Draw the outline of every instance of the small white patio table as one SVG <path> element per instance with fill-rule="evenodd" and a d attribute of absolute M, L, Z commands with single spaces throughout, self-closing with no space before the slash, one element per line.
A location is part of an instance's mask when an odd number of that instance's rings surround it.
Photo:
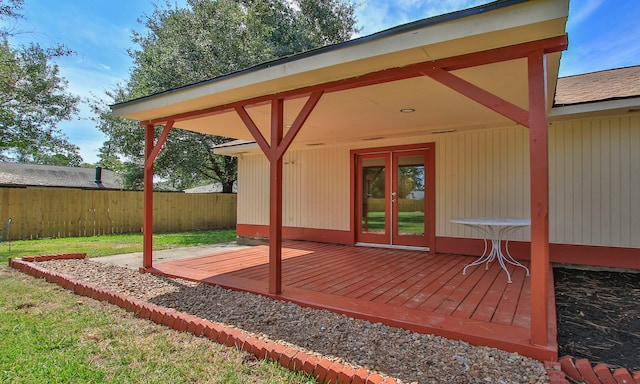
<path fill-rule="evenodd" d="M 508 246 L 510 234 L 519 229 L 531 225 L 530 219 L 512 218 L 475 217 L 477 218 L 458 218 L 450 219 L 450 222 L 464 225 L 477 230 L 484 235 L 484 250 L 482 256 L 475 261 L 465 266 L 463 270 L 463 275 L 466 274 L 467 268 L 485 263 L 487 270 L 489 263 L 497 259 L 501 266 L 507 275 L 508 283 L 512 282 L 510 274 L 505 265 L 505 261 L 515 266 L 521 267 L 525 269 L 527 276 L 531 275 L 528 268 L 513 258 L 510 254 Z M 505 247 L 506 255 L 502 252 L 501 245 L 502 241 L 505 241 Z M 487 240 L 491 240 L 492 247 L 488 253 L 488 244 Z"/>

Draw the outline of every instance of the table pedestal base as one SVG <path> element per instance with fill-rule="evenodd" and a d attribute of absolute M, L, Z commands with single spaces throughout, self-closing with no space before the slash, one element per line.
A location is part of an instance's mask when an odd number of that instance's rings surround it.
<path fill-rule="evenodd" d="M 484 241 L 485 247 L 482 256 L 475 261 L 465 266 L 462 273 L 465 275 L 468 268 L 486 263 L 485 268 L 488 269 L 490 263 L 497 259 L 503 269 L 507 275 L 508 283 L 512 282 L 511 276 L 506 266 L 505 262 L 515 266 L 524 268 L 527 276 L 530 276 L 529 269 L 511 256 L 508 247 L 508 235 L 522 226 L 504 226 L 498 231 L 491 225 L 484 227 L 474 225 L 464 224 L 480 231 L 486 235 Z M 505 246 L 506 256 L 502 251 L 501 246 L 503 239 L 505 242 Z M 491 248 L 489 252 L 487 252 L 488 248 L 487 238 L 491 241 Z"/>

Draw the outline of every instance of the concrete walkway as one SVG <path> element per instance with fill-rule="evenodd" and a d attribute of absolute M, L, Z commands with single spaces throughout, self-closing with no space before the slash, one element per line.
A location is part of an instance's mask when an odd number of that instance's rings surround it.
<path fill-rule="evenodd" d="M 215 244 L 181 248 L 176 248 L 164 250 L 159 250 L 153 251 L 153 264 L 174 260 L 220 253 L 249 248 L 250 246 L 239 245 L 235 242 Z M 91 260 L 105 263 L 115 265 L 127 267 L 136 270 L 142 266 L 143 256 L 143 252 L 137 252 L 133 253 L 109 256 L 92 258 Z"/>

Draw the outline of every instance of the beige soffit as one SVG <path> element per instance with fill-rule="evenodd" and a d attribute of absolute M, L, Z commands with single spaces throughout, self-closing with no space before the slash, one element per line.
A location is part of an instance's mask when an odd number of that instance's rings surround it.
<path fill-rule="evenodd" d="M 349 78 L 385 69 L 401 67 L 415 63 L 439 59 L 563 35 L 568 11 L 568 1 L 548 0 L 522 1 L 511 0 L 497 2 L 448 15 L 423 20 L 366 37 L 281 60 L 200 83 L 112 106 L 114 115 L 141 121 L 151 120 L 231 103 L 332 81 Z M 365 136 L 393 134 L 407 136 L 426 129 L 468 129 L 513 124 L 506 119 L 428 78 L 416 78 L 325 94 L 296 139 L 302 143 L 332 140 L 343 141 Z M 520 59 L 456 71 L 456 75 L 488 90 L 521 107 L 528 107 L 526 60 Z M 254 140 L 236 114 L 231 111 L 176 122 L 174 127 L 246 140 Z M 256 106 L 247 109 L 265 137 L 269 141 L 269 106 Z M 560 53 L 547 55 L 550 101 L 554 91 L 560 56 Z M 290 124 L 306 99 L 291 99 L 285 103 L 285 124 Z M 398 115 L 399 108 L 416 108 L 416 114 Z"/>

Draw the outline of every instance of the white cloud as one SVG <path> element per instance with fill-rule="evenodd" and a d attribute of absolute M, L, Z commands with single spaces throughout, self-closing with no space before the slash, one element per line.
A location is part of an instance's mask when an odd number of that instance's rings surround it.
<path fill-rule="evenodd" d="M 114 75 L 107 65 L 88 65 L 89 59 L 81 61 L 66 58 L 71 63 L 60 66 L 60 74 L 68 80 L 68 92 L 81 97 L 80 112 L 74 120 L 60 123 L 59 127 L 68 137 L 70 142 L 80 147 L 80 153 L 84 161 L 88 163 L 94 163 L 98 161 L 98 150 L 106 139 L 104 135 L 97 129 L 93 120 L 94 115 L 85 99 L 92 99 L 96 97 L 106 99 L 105 91 L 109 90 L 124 79 Z"/>
<path fill-rule="evenodd" d="M 81 98 L 79 105 L 79 113 L 70 121 L 61 122 L 58 126 L 68 137 L 71 143 L 80 147 L 80 153 L 86 163 L 94 163 L 98 160 L 97 156 L 98 151 L 105 139 L 104 135 L 97 129 L 93 120 L 94 115 L 86 101 L 95 97 L 106 99 L 105 91 L 111 89 L 119 82 L 124 80 L 114 75 L 108 66 L 91 64 L 91 60 L 86 58 L 69 57 L 59 60 L 60 76 L 68 81 L 67 92 Z"/>
<path fill-rule="evenodd" d="M 569 44 L 569 50 L 563 54 L 560 76 L 566 76 L 640 64 L 640 45 L 637 44 L 637 38 L 640 34 L 640 27 L 638 27 L 635 32 L 627 34 L 606 33 L 592 40 L 587 44 L 583 43 Z"/>
<path fill-rule="evenodd" d="M 625 2 L 594 0 L 576 0 L 571 2 L 567 30 L 569 38 L 569 48 L 563 54 L 560 72 L 560 76 L 566 76 L 614 68 L 640 64 L 640 46 L 637 42 L 640 31 L 640 25 L 637 21 L 640 16 L 640 2 Z"/>
<path fill-rule="evenodd" d="M 77 120 L 67 121 L 60 123 L 58 127 L 68 136 L 70 142 L 80 147 L 80 153 L 85 163 L 94 163 L 98 161 L 98 154 L 99 150 L 106 138 L 95 126 L 93 122 L 86 119 L 75 119 Z"/>
<path fill-rule="evenodd" d="M 88 97 L 92 95 L 103 95 L 105 91 L 110 90 L 125 79 L 112 73 L 109 69 L 102 66 L 90 67 L 82 66 L 66 65 L 60 67 L 61 76 L 67 79 L 69 84 L 69 92 L 82 97 Z"/>
<path fill-rule="evenodd" d="M 602 4 L 603 4 L 604 0 L 573 0 L 576 2 L 572 4 L 571 9 L 572 11 L 569 18 L 568 22 L 568 26 L 577 25 L 581 23 L 588 18 L 598 10 Z"/>

